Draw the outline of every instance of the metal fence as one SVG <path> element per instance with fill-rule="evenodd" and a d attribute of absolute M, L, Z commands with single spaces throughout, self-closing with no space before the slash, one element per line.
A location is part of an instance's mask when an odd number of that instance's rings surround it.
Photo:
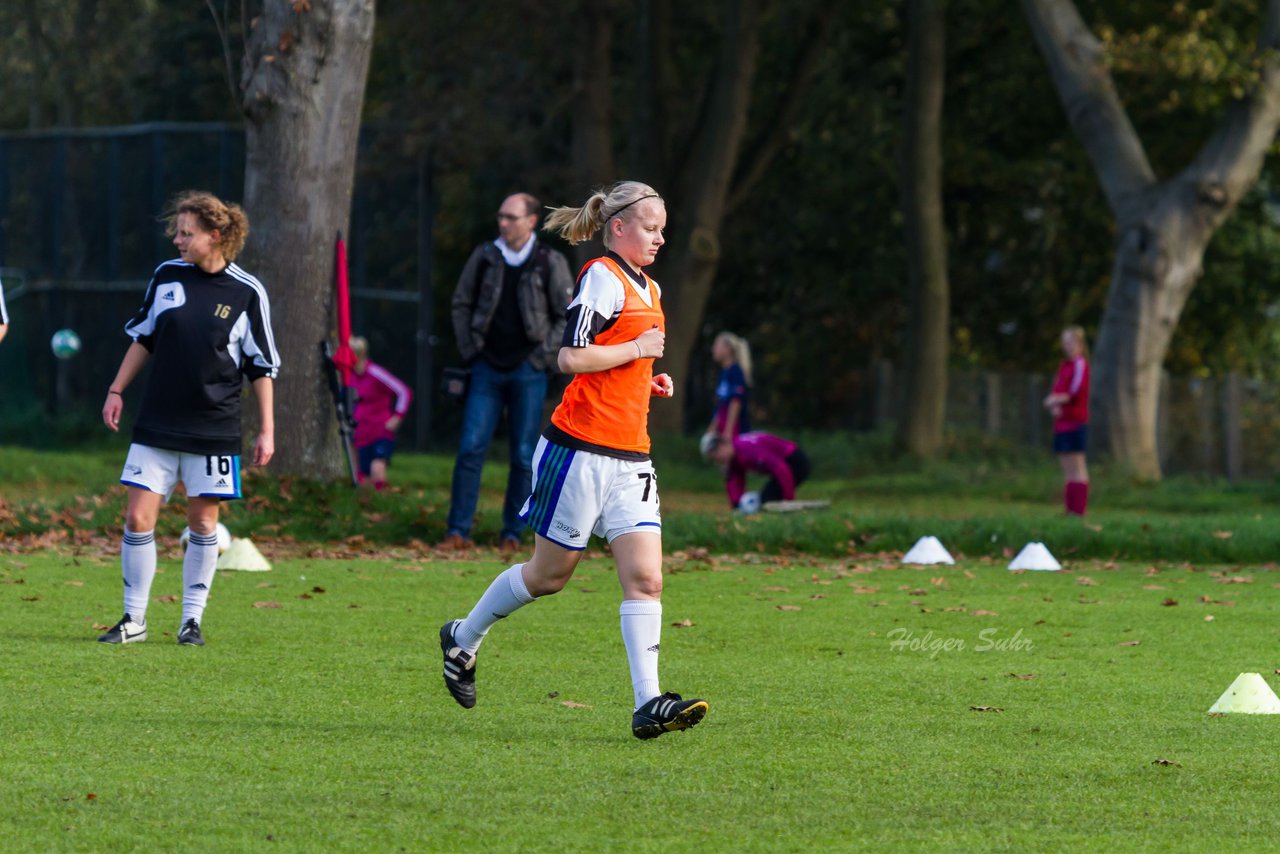
<path fill-rule="evenodd" d="M 245 141 L 243 128 L 225 123 L 152 123 L 122 127 L 0 133 L 0 274 L 12 320 L 10 335 L 0 349 L 0 372 L 5 378 L 6 395 L 0 396 L 0 430 L 18 420 L 95 414 L 126 346 L 122 325 L 136 311 L 155 264 L 176 254 L 157 216 L 171 196 L 184 189 L 208 189 L 229 200 L 243 196 Z M 426 152 L 406 151 L 406 137 L 396 129 L 371 127 L 362 131 L 349 237 L 353 327 L 367 336 L 378 361 L 416 387 L 418 404 L 406 434 L 425 446 L 437 429 L 449 433 L 456 427 L 457 413 L 446 407 L 434 408 L 435 367 L 416 344 L 427 340 L 429 350 L 450 345 L 451 333 L 440 335 L 422 325 L 434 312 L 417 309 L 425 297 L 434 304 L 449 294 L 435 295 L 430 286 L 432 201 Z M 53 332 L 62 328 L 76 329 L 85 347 L 80 355 L 66 362 L 54 359 L 47 345 Z"/>

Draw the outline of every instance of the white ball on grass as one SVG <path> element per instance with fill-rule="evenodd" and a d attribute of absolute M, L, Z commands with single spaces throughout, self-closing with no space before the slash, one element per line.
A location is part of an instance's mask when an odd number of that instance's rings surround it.
<path fill-rule="evenodd" d="M 217 550 L 219 555 L 225 553 L 231 545 L 231 536 L 229 531 L 223 523 L 219 522 L 216 527 L 217 541 Z M 190 528 L 186 526 L 183 530 L 180 537 L 180 544 L 185 548 L 189 541 L 191 533 Z"/>

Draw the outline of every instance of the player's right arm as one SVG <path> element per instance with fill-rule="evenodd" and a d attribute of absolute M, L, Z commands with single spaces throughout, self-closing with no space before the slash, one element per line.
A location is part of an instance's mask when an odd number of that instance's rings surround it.
<path fill-rule="evenodd" d="M 150 357 L 150 351 L 141 344 L 135 341 L 128 348 L 115 377 L 108 390 L 102 412 L 104 422 L 109 429 L 118 432 L 120 416 L 123 408 L 123 394 L 125 390 L 141 370 Z"/>

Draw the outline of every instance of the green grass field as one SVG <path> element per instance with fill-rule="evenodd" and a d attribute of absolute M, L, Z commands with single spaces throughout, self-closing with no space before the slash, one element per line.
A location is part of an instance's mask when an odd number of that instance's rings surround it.
<path fill-rule="evenodd" d="M 708 698 L 710 715 L 693 731 L 639 743 L 629 734 L 630 688 L 617 625 L 617 589 L 608 560 L 588 560 L 565 592 L 530 606 L 495 628 L 479 657 L 479 707 L 457 708 L 441 684 L 436 633 L 441 621 L 461 615 L 501 566 L 491 554 L 450 562 L 406 550 L 379 559 L 280 560 L 271 573 L 220 573 L 206 617 L 207 648 L 177 646 L 178 603 L 152 604 L 149 642 L 119 649 L 92 640 L 120 611 L 118 568 L 109 554 L 20 555 L 0 570 L 0 683 L 6 688 L 0 710 L 0 835 L 7 850 L 608 850 L 1231 849 L 1273 845 L 1280 716 L 1207 716 L 1206 711 L 1240 671 L 1259 671 L 1276 686 L 1279 571 L 1255 567 L 1080 563 L 1061 573 L 1010 573 L 995 561 L 967 561 L 953 567 L 902 568 L 892 559 L 671 560 L 665 597 L 663 687 Z M 167 547 L 153 597 L 181 594 L 176 548 Z"/>

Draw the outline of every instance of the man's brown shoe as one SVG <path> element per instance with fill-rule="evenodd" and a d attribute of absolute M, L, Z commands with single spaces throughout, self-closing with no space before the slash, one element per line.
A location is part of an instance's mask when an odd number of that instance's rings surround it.
<path fill-rule="evenodd" d="M 499 553 L 504 556 L 509 556 L 521 550 L 523 545 L 518 538 L 508 536 L 502 538 L 499 545 Z"/>
<path fill-rule="evenodd" d="M 472 542 L 458 533 L 449 533 L 440 544 L 439 549 L 450 551 L 462 551 L 472 548 Z"/>

